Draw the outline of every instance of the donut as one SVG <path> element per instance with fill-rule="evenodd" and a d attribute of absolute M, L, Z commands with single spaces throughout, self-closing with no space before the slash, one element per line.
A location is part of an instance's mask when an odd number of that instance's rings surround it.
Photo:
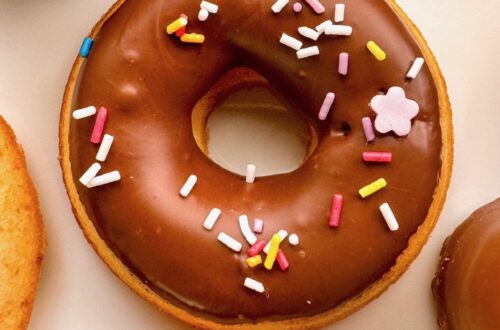
<path fill-rule="evenodd" d="M 497 329 L 500 322 L 500 302 L 498 298 L 498 293 L 500 289 L 500 282 L 498 275 L 500 268 L 498 261 L 500 257 L 500 198 L 477 210 L 446 239 L 441 252 L 438 270 L 432 284 L 434 297 L 438 307 L 438 324 L 441 329 L 476 329 L 480 330 Z"/>
<path fill-rule="evenodd" d="M 6 121 L 0 115 L 0 256 L 0 329 L 26 329 L 29 323 L 41 272 L 41 267 L 46 247 L 45 234 L 42 217 L 39 206 L 38 195 L 28 174 L 23 149 L 17 142 L 13 131 Z"/>
<path fill-rule="evenodd" d="M 304 1 L 302 11 L 295 11 L 287 1 L 241 1 L 131 0 L 117 2 L 86 38 L 70 75 L 63 101 L 60 126 L 60 151 L 64 180 L 77 220 L 88 240 L 112 271 L 139 295 L 164 312 L 199 328 L 316 328 L 343 318 L 373 300 L 398 279 L 418 254 L 436 222 L 444 202 L 451 172 L 453 139 L 450 108 L 446 87 L 437 63 L 421 34 L 394 1 L 343 1 L 343 8 L 333 1 Z M 307 156 L 299 168 L 290 173 L 254 178 L 255 167 L 249 166 L 247 178 L 227 171 L 211 160 L 207 150 L 206 122 L 210 112 L 235 92 L 265 87 L 288 107 L 301 111 L 309 135 Z"/>

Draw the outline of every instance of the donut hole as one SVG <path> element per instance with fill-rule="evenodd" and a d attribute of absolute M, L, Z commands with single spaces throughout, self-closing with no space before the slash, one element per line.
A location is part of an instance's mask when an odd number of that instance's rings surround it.
<path fill-rule="evenodd" d="M 257 168 L 257 176 L 261 177 L 292 172 L 300 167 L 313 151 L 317 144 L 317 134 L 313 123 L 303 114 L 272 88 L 266 80 L 255 72 L 249 69 L 240 68 L 231 71 L 221 78 L 203 98 L 198 102 L 193 111 L 193 134 L 198 145 L 208 158 L 223 168 L 235 174 L 245 176 L 247 164 L 255 164 Z"/>

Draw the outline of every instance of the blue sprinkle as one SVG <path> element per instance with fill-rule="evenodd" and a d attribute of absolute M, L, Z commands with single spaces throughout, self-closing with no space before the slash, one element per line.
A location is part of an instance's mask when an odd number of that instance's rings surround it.
<path fill-rule="evenodd" d="M 86 37 L 83 41 L 82 45 L 80 49 L 80 56 L 84 58 L 87 58 L 90 52 L 93 45 L 94 41 L 92 38 Z"/>

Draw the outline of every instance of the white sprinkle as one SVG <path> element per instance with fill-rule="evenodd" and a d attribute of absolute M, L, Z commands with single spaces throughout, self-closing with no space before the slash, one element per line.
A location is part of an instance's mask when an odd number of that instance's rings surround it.
<path fill-rule="evenodd" d="M 197 182 L 197 176 L 195 175 L 190 175 L 190 176 L 187 180 L 183 186 L 180 191 L 180 195 L 185 198 L 188 197 L 194 187 Z"/>
<path fill-rule="evenodd" d="M 82 184 L 86 186 L 95 178 L 97 174 L 100 170 L 101 169 L 101 165 L 98 163 L 93 163 L 89 168 L 82 176 L 79 180 Z"/>
<path fill-rule="evenodd" d="M 290 245 L 295 246 L 297 246 L 299 243 L 299 239 L 298 235 L 297 235 L 294 233 L 289 236 L 288 240 L 290 244 Z"/>
<path fill-rule="evenodd" d="M 396 231 L 399 229 L 399 225 L 395 216 L 388 203 L 385 203 L 380 206 L 380 210 L 388 226 L 391 231 Z"/>
<path fill-rule="evenodd" d="M 271 8 L 274 13 L 280 13 L 285 6 L 289 3 L 289 0 L 277 0 Z"/>
<path fill-rule="evenodd" d="M 106 134 L 105 134 L 101 143 L 100 147 L 96 156 L 96 160 L 103 162 L 106 161 L 108 155 L 114 140 L 113 136 Z"/>
<path fill-rule="evenodd" d="M 317 46 L 313 46 L 311 47 L 305 48 L 297 51 L 297 57 L 300 59 L 306 58 L 308 57 L 315 56 L 320 54 L 319 48 Z"/>
<path fill-rule="evenodd" d="M 230 236 L 224 233 L 225 232 L 220 232 L 217 238 L 217 239 L 225 245 L 232 250 L 236 252 L 240 252 L 242 248 L 242 244 Z"/>
<path fill-rule="evenodd" d="M 246 170 L 246 182 L 249 183 L 253 183 L 255 182 L 256 172 L 256 165 L 252 164 L 248 164 Z"/>
<path fill-rule="evenodd" d="M 92 106 L 90 106 L 88 107 L 77 110 L 76 109 L 73 113 L 73 118 L 77 120 L 92 116 L 93 114 L 94 116 L 97 112 L 96 107 Z"/>
<path fill-rule="evenodd" d="M 320 33 L 315 30 L 308 27 L 299 27 L 298 30 L 299 34 L 300 34 L 305 37 L 315 41 L 317 41 L 320 35 Z"/>
<path fill-rule="evenodd" d="M 219 8 L 218 5 L 212 3 L 207 1 L 202 1 L 200 5 L 200 8 L 205 10 L 212 14 L 216 14 L 217 13 Z"/>
<path fill-rule="evenodd" d="M 255 219 L 254 222 L 254 232 L 257 233 L 261 233 L 263 232 L 264 222 L 263 220 L 259 219 Z"/>
<path fill-rule="evenodd" d="M 209 11 L 203 8 L 201 9 L 200 10 L 198 16 L 199 21 L 203 22 L 207 20 L 209 16 Z"/>
<path fill-rule="evenodd" d="M 422 57 L 419 57 L 415 59 L 415 60 L 407 75 L 407 78 L 410 79 L 415 79 L 418 75 L 422 68 L 425 61 Z"/>
<path fill-rule="evenodd" d="M 121 180 L 121 176 L 119 172 L 120 171 L 114 171 L 96 177 L 90 181 L 90 183 L 86 186 L 89 188 L 97 187 L 100 186 L 115 182 Z"/>
<path fill-rule="evenodd" d="M 251 278 L 247 277 L 244 282 L 244 286 L 259 293 L 264 293 L 265 289 L 262 283 L 255 280 Z"/>
<path fill-rule="evenodd" d="M 243 235 L 247 241 L 250 245 L 254 245 L 256 243 L 257 239 L 253 232 L 251 230 L 249 224 L 248 217 L 245 215 L 243 215 L 239 217 L 239 221 L 240 229 Z"/>
<path fill-rule="evenodd" d="M 221 214 L 221 210 L 217 208 L 215 208 L 211 210 L 205 220 L 203 226 L 205 229 L 209 231 L 212 230 L 216 222 L 220 216 Z"/>
<path fill-rule="evenodd" d="M 351 26 L 343 25 L 333 25 L 325 28 L 325 34 L 328 35 L 332 35 L 349 36 L 352 34 L 352 30 L 353 30 Z"/>
<path fill-rule="evenodd" d="M 316 29 L 320 34 L 324 33 L 326 28 L 333 25 L 333 22 L 331 20 L 327 20 L 316 26 L 315 30 Z"/>
<path fill-rule="evenodd" d="M 335 15 L 334 20 L 336 23 L 344 21 L 345 11 L 345 4 L 336 4 L 335 7 Z"/>
<path fill-rule="evenodd" d="M 280 43 L 289 47 L 295 50 L 300 50 L 303 44 L 300 40 L 298 40 L 284 33 L 283 33 L 280 39 Z"/>
<path fill-rule="evenodd" d="M 279 235 L 281 239 L 280 242 L 283 242 L 286 238 L 288 236 L 288 232 L 285 230 L 280 230 L 277 234 Z M 266 245 L 263 250 L 266 255 L 269 251 L 270 247 L 270 240 Z"/>

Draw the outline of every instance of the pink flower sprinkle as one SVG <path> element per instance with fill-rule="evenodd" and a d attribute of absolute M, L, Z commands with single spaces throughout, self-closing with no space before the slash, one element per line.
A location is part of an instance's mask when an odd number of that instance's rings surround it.
<path fill-rule="evenodd" d="M 296 3 L 295 2 L 293 6 L 293 10 L 295 13 L 299 13 L 301 12 L 303 8 L 301 3 L 297 2 Z"/>
<path fill-rule="evenodd" d="M 372 142 L 374 139 L 375 141 L 375 134 L 373 128 L 372 122 L 370 118 L 369 117 L 365 117 L 363 118 L 362 119 L 362 123 L 365 135 L 367 142 Z"/>
<path fill-rule="evenodd" d="M 318 0 L 305 0 L 308 4 L 315 12 L 317 14 L 322 14 L 325 12 L 325 8 L 323 4 Z"/>
<path fill-rule="evenodd" d="M 91 142 L 95 144 L 99 144 L 101 142 L 104 130 L 104 129 L 108 114 L 108 110 L 106 108 L 102 107 L 98 110 L 98 112 L 91 138 Z"/>
<path fill-rule="evenodd" d="M 348 74 L 349 54 L 345 52 L 344 52 L 343 52 L 339 54 L 339 65 L 338 70 L 339 74 L 344 75 L 344 76 Z"/>
<path fill-rule="evenodd" d="M 340 221 L 340 217 L 343 205 L 343 195 L 339 194 L 335 194 L 333 198 L 332 207 L 330 218 L 329 226 L 333 228 L 335 228 L 339 227 Z"/>
<path fill-rule="evenodd" d="M 392 153 L 390 152 L 363 152 L 362 157 L 365 162 L 390 163 L 392 160 Z"/>
<path fill-rule="evenodd" d="M 265 241 L 259 240 L 252 246 L 248 249 L 247 253 L 249 257 L 252 257 L 257 255 L 263 250 L 267 243 Z"/>
<path fill-rule="evenodd" d="M 276 259 L 282 271 L 286 271 L 287 270 L 289 266 L 289 262 L 286 257 L 285 253 L 280 249 L 279 248 L 278 253 Z"/>

